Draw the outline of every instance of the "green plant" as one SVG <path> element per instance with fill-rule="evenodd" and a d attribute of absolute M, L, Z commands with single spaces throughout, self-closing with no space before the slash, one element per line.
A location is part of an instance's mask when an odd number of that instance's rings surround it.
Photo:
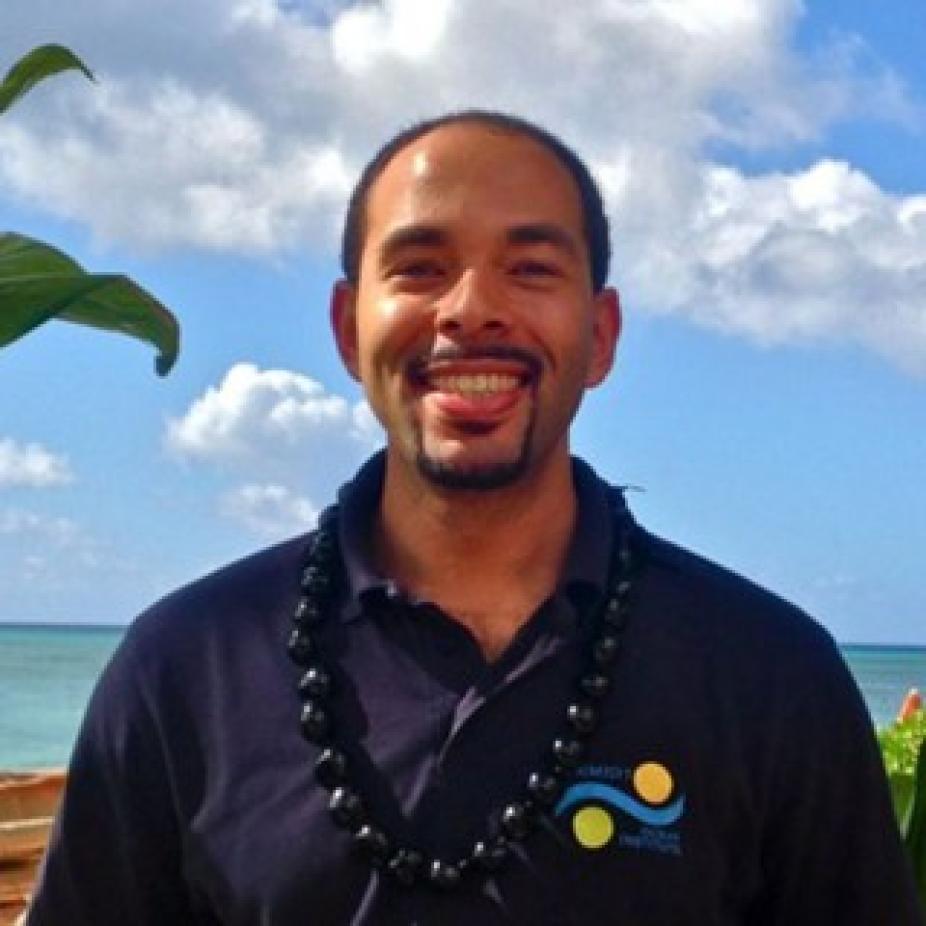
<path fill-rule="evenodd" d="M 879 732 L 878 736 L 890 785 L 897 820 L 912 861 L 919 894 L 926 908 L 926 710 L 921 708 Z"/>
<path fill-rule="evenodd" d="M 35 48 L 17 61 L 9 70 L 0 84 L 0 113 L 4 112 L 41 80 L 63 71 L 72 70 L 80 71 L 91 81 L 95 80 L 93 74 L 73 52 L 60 45 L 50 44 Z"/>
<path fill-rule="evenodd" d="M 56 248 L 14 232 L 1 232 L 0 237 L 0 349 L 53 318 L 132 336 L 152 344 L 159 352 L 155 367 L 159 375 L 166 375 L 175 361 L 179 350 L 179 327 L 172 313 L 153 296 L 124 274 L 88 273 L 78 263 Z M 0 113 L 4 112 L 41 80 L 64 71 L 77 70 L 93 81 L 92 73 L 75 54 L 63 46 L 51 44 L 35 48 L 16 62 L 0 83 Z"/>
<path fill-rule="evenodd" d="M 151 343 L 160 350 L 155 369 L 162 376 L 169 371 L 177 356 L 179 341 L 179 330 L 175 319 L 165 307 L 146 291 L 124 274 L 86 273 L 77 262 L 52 246 L 15 233 L 0 233 L 0 348 L 53 318 L 130 335 Z"/>

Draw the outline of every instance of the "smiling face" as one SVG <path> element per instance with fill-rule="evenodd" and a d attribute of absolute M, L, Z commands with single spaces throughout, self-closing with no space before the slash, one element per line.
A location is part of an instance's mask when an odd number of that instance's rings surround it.
<path fill-rule="evenodd" d="M 363 383 L 369 403 L 387 431 L 389 465 L 412 468 L 440 486 L 473 489 L 499 488 L 555 462 L 568 462 L 568 428 L 585 388 L 599 383 L 610 369 L 619 322 L 616 292 L 606 289 L 593 295 L 578 191 L 571 176 L 552 153 L 530 138 L 477 123 L 458 123 L 440 127 L 409 144 L 392 159 L 370 189 L 365 212 L 365 235 L 357 287 L 339 282 L 332 300 L 332 318 L 340 352 L 350 372 Z"/>

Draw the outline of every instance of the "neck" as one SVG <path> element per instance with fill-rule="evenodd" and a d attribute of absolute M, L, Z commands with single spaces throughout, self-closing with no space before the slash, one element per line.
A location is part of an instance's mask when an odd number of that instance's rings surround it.
<path fill-rule="evenodd" d="M 434 602 L 471 631 L 489 658 L 498 654 L 527 619 L 556 587 L 573 533 L 577 506 L 570 461 L 566 448 L 549 464 L 506 488 L 488 491 L 463 491 L 438 488 L 387 453 L 386 475 L 374 542 L 374 554 L 378 567 L 408 592 Z"/>

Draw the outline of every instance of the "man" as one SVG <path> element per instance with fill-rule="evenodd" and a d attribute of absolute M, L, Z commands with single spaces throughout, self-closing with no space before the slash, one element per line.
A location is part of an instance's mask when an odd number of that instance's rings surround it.
<path fill-rule="evenodd" d="M 609 248 L 601 201 L 585 167 L 558 140 L 522 121 L 477 111 L 419 125 L 390 142 L 367 168 L 351 201 L 344 239 L 344 280 L 333 288 L 332 319 L 337 348 L 386 430 L 387 448 L 347 485 L 315 534 L 279 545 L 171 595 L 137 620 L 94 694 L 72 761 L 69 783 L 29 922 L 45 924 L 582 924 L 842 926 L 920 923 L 869 719 L 836 649 L 825 632 L 795 609 L 731 574 L 647 534 L 633 523 L 620 495 L 569 454 L 568 428 L 585 390 L 603 381 L 611 367 L 621 322 L 617 294 L 605 285 Z"/>

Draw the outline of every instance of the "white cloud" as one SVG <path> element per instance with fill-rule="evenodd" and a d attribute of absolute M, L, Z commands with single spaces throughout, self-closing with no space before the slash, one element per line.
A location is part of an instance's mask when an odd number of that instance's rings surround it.
<path fill-rule="evenodd" d="M 74 477 L 67 459 L 48 450 L 36 443 L 20 444 L 10 438 L 1 438 L 0 443 L 0 488 L 12 486 L 24 486 L 40 488 L 71 483 Z"/>
<path fill-rule="evenodd" d="M 452 8 L 451 0 L 386 0 L 380 5 L 364 5 L 345 10 L 334 22 L 331 37 L 334 61 L 351 75 L 363 75 L 374 69 L 385 59 L 391 58 L 415 62 L 425 62 L 438 48 L 443 38 L 448 37 L 448 21 Z"/>
<path fill-rule="evenodd" d="M 659 216 L 652 217 L 651 233 L 663 243 L 659 252 L 647 246 L 647 233 L 626 241 L 618 274 L 637 297 L 651 307 L 683 313 L 703 324 L 749 337 L 765 344 L 813 339 L 850 339 L 914 370 L 926 373 L 926 196 L 889 196 L 867 177 L 843 162 L 822 161 L 801 172 L 747 177 L 735 169 L 708 166 L 686 179 L 695 193 L 687 221 L 668 232 Z M 632 182 L 617 194 L 628 212 L 651 197 L 652 173 L 644 184 Z"/>
<path fill-rule="evenodd" d="M 362 449 L 371 449 L 377 440 L 372 416 L 363 400 L 351 405 L 345 398 L 327 392 L 321 384 L 302 374 L 282 369 L 262 370 L 250 363 L 238 363 L 229 369 L 219 386 L 210 386 L 202 396 L 193 402 L 183 417 L 168 421 L 167 445 L 181 455 L 206 459 L 230 460 L 295 452 L 329 450 L 331 440 L 346 440 Z"/>
<path fill-rule="evenodd" d="M 268 253 L 313 234 L 325 241 L 333 235 L 336 211 L 349 188 L 350 178 L 337 149 L 322 142 L 290 146 L 270 144 L 266 125 L 236 102 L 212 91 L 201 95 L 166 78 L 150 86 L 132 86 L 116 81 L 93 92 L 85 103 L 82 124 L 72 124 L 48 151 L 40 135 L 13 124 L 1 141 L 5 182 L 63 216 L 88 221 L 105 240 L 127 240 L 145 248 L 188 245 L 250 253 Z M 105 152 L 100 150 L 101 137 L 108 139 Z M 58 163 L 59 170 L 49 170 L 49 161 Z"/>
<path fill-rule="evenodd" d="M 226 494 L 221 501 L 221 510 L 225 515 L 242 524 L 252 532 L 267 540 L 280 539 L 312 529 L 316 524 L 318 509 L 306 498 L 296 494 L 284 486 L 272 484 L 266 485 L 246 484 Z"/>
<path fill-rule="evenodd" d="M 282 4 L 273 0 L 162 0 L 158 15 L 131 12 L 118 0 L 94 0 L 95 15 L 46 0 L 8 0 L 6 27 L 28 38 L 30 24 L 53 18 L 61 35 L 101 72 L 98 88 L 67 79 L 39 91 L 6 120 L 0 143 L 0 190 L 91 226 L 100 237 L 147 247 L 198 247 L 270 255 L 308 245 L 332 253 L 341 209 L 352 178 L 377 143 L 412 119 L 471 104 L 516 111 L 559 130 L 599 167 L 615 227 L 616 273 L 633 306 L 684 314 L 696 321 L 768 341 L 814 338 L 850 339 L 914 370 L 926 371 L 922 197 L 894 197 L 852 167 L 827 160 L 792 171 L 748 177 L 706 154 L 717 146 L 778 152 L 795 143 L 821 142 L 835 121 L 862 116 L 922 125 L 922 113 L 899 80 L 856 37 L 844 36 L 809 53 L 796 51 L 793 35 L 802 10 L 801 0 L 588 0 L 568 8 L 550 0 L 384 0 L 380 2 Z"/>
<path fill-rule="evenodd" d="M 364 400 L 353 403 L 341 396 L 330 393 L 318 382 L 300 373 L 284 370 L 262 370 L 252 364 L 240 363 L 229 369 L 221 382 L 193 401 L 183 416 L 168 421 L 165 438 L 168 449 L 179 458 L 208 463 L 244 476 L 252 483 L 290 492 L 279 504 L 291 508 L 305 491 L 313 498 L 331 499 L 340 481 L 382 442 L 382 431 Z M 254 496 L 248 504 L 268 506 L 271 493 Z M 305 522 L 310 508 L 301 508 L 299 524 Z"/>
<path fill-rule="evenodd" d="M 365 401 L 351 402 L 327 391 L 321 384 L 302 374 L 282 369 L 262 370 L 252 364 L 240 363 L 230 368 L 218 386 L 211 386 L 191 404 L 183 416 L 168 421 L 164 442 L 172 454 L 186 460 L 209 464 L 238 476 L 245 475 L 249 481 L 222 493 L 218 502 L 220 513 L 262 539 L 270 542 L 314 528 L 319 509 L 311 499 L 333 500 L 339 482 L 382 442 L 382 430 Z"/>

